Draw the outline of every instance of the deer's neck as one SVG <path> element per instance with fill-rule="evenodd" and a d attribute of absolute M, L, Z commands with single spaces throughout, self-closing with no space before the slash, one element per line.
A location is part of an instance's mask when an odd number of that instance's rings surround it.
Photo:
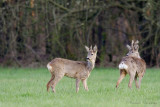
<path fill-rule="evenodd" d="M 90 73 L 92 71 L 95 66 L 95 61 L 87 61 L 87 68 L 89 71 Z"/>
<path fill-rule="evenodd" d="M 139 54 L 138 53 L 138 58 L 141 58 Z"/>
<path fill-rule="evenodd" d="M 140 58 L 141 58 L 139 52 L 137 52 L 137 57 Z"/>

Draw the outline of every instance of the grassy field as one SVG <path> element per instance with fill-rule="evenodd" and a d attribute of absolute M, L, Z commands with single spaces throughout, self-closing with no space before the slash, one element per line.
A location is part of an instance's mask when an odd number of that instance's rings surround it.
<path fill-rule="evenodd" d="M 36 106 L 43 107 L 99 107 L 113 107 L 118 106 L 116 107 L 133 106 L 145 106 L 152 107 L 150 106 L 159 107 L 160 105 L 160 69 L 147 69 L 146 73 L 142 81 L 141 89 L 136 89 L 134 82 L 132 85 L 132 89 L 128 89 L 129 75 L 123 80 L 118 89 L 115 89 L 116 82 L 119 77 L 119 73 L 118 69 L 106 68 L 98 68 L 93 70 L 88 80 L 89 93 L 83 89 L 82 82 L 80 85 L 80 89 L 79 93 L 75 93 L 75 80 L 67 77 L 63 78 L 57 85 L 56 89 L 56 93 L 48 92 L 46 90 L 46 85 L 50 78 L 50 74 L 48 70 L 44 68 L 35 69 L 23 68 L 25 69 L 19 68 L 0 68 L 0 107 L 38 107 Z"/>

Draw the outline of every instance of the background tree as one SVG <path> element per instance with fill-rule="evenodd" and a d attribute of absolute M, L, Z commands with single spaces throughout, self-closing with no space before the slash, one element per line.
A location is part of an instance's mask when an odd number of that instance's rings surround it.
<path fill-rule="evenodd" d="M 146 60 L 148 66 L 155 66 L 159 67 L 160 59 L 160 1 L 158 0 L 113 0 L 20 0 L 2 0 L 0 3 L 0 61 L 1 65 L 12 66 L 28 66 L 33 67 L 46 65 L 47 62 L 56 57 L 60 57 L 67 58 L 75 60 L 85 60 L 85 52 L 84 45 L 98 44 L 98 50 L 97 66 L 117 66 L 121 58 L 126 54 L 127 50 L 125 46 L 129 43 L 132 39 L 140 41 L 140 53 L 142 58 Z"/>

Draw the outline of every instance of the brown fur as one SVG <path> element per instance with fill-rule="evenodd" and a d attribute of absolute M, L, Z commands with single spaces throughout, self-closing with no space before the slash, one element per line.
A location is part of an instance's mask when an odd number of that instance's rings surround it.
<path fill-rule="evenodd" d="M 145 61 L 141 58 L 140 57 L 138 52 L 137 54 L 138 50 L 139 46 L 138 47 L 138 42 L 136 41 L 134 45 L 134 41 L 132 41 L 132 44 L 130 48 L 129 47 L 129 52 L 126 57 L 123 57 L 120 63 L 120 64 L 124 64 L 127 65 L 128 68 L 120 69 L 119 67 L 120 71 L 120 76 L 117 82 L 116 87 L 116 88 L 118 87 L 120 83 L 126 75 L 127 74 L 131 75 L 130 76 L 130 78 L 128 86 L 130 88 L 132 87 L 132 83 L 134 79 L 135 81 L 137 89 L 138 88 L 140 88 L 140 86 L 142 78 L 143 77 L 146 70 L 146 65 Z M 139 77 L 139 83 L 137 83 L 137 77 Z"/>
<path fill-rule="evenodd" d="M 55 87 L 58 82 L 65 76 L 72 78 L 75 78 L 76 80 L 76 92 L 80 91 L 79 90 L 79 84 L 81 80 L 86 91 L 87 90 L 88 92 L 87 80 L 91 72 L 94 67 L 97 53 L 97 46 L 93 47 L 95 48 L 90 47 L 90 50 L 87 46 L 86 49 L 88 53 L 87 60 L 88 61 L 74 61 L 66 59 L 60 58 L 56 58 L 54 59 L 50 62 L 49 62 L 47 66 L 51 74 L 51 78 L 49 82 L 47 84 L 47 91 L 49 91 L 50 86 L 52 87 L 52 91 L 55 92 Z"/>

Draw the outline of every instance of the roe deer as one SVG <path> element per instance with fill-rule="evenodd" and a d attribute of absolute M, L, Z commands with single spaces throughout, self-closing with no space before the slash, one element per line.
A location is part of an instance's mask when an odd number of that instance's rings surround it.
<path fill-rule="evenodd" d="M 86 45 L 85 47 L 88 53 L 87 58 L 86 56 L 86 61 L 74 61 L 66 59 L 60 58 L 56 58 L 52 60 L 52 61 L 47 64 L 47 67 L 49 71 L 51 74 L 51 78 L 49 82 L 47 84 L 47 90 L 48 92 L 50 87 L 51 87 L 53 92 L 55 92 L 55 87 L 58 82 L 65 76 L 73 78 L 77 79 L 76 80 L 76 92 L 80 91 L 79 90 L 79 85 L 81 80 L 86 91 L 87 90 L 88 92 L 87 80 L 93 68 L 94 68 L 97 54 L 97 48 L 96 44 L 92 50 L 92 45 L 89 49 Z"/>
<path fill-rule="evenodd" d="M 120 76 L 117 82 L 116 87 L 117 88 L 120 83 L 126 75 L 127 74 L 131 75 L 130 76 L 130 78 L 128 86 L 130 88 L 132 88 L 132 84 L 133 80 L 135 80 L 136 86 L 136 88 L 140 88 L 140 86 L 142 78 L 143 77 L 146 70 L 146 65 L 145 61 L 139 56 L 138 48 L 139 50 L 138 41 L 134 42 L 132 39 L 132 43 L 131 46 L 127 45 L 127 47 L 129 50 L 128 54 L 126 55 L 128 56 L 123 57 L 119 65 L 120 75 Z M 139 77 L 139 83 L 137 83 L 137 77 Z"/>

